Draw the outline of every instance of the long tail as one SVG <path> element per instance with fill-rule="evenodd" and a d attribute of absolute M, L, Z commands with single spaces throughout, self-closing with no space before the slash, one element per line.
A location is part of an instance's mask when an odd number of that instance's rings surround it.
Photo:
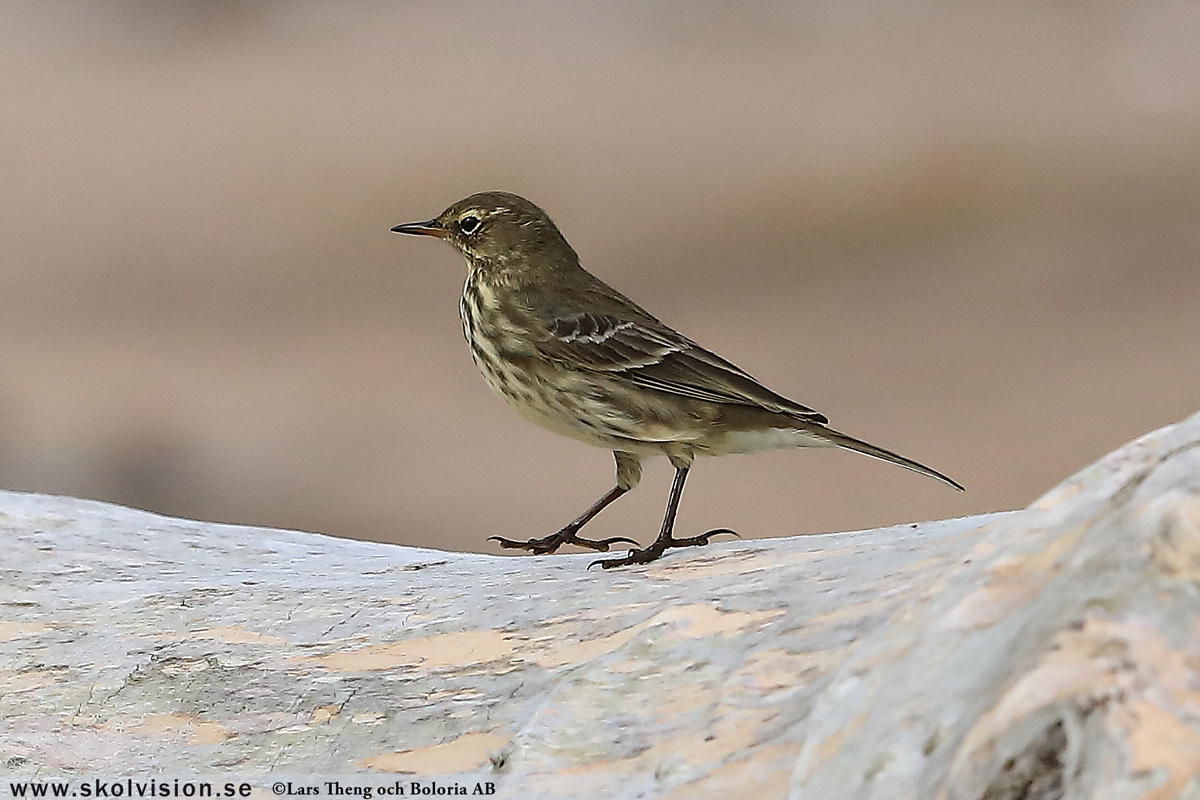
<path fill-rule="evenodd" d="M 917 462 L 885 449 L 828 428 L 821 428 L 819 435 L 839 447 L 857 452 L 887 462 L 893 463 L 913 471 L 939 480 L 951 486 L 960 491 L 966 491 L 962 485 L 945 475 Z"/>

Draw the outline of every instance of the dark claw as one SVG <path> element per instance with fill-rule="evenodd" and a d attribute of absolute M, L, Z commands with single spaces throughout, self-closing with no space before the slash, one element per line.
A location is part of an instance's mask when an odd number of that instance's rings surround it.
<path fill-rule="evenodd" d="M 550 537 L 543 539 L 532 539 L 524 542 L 507 539 L 497 536 L 488 537 L 488 541 L 496 540 L 503 549 L 519 549 L 528 550 L 535 554 L 543 554 L 554 551 L 561 542 L 554 542 L 550 541 Z"/>
<path fill-rule="evenodd" d="M 602 551 L 607 551 L 611 545 L 619 543 L 625 543 L 637 546 L 638 542 L 628 537 L 619 536 L 592 542 L 596 546 L 595 549 Z M 587 540 L 576 540 L 574 543 L 578 544 L 579 541 L 589 541 Z"/>
<path fill-rule="evenodd" d="M 611 559 L 602 559 L 591 562 L 586 569 L 589 570 L 593 567 L 599 564 L 604 570 L 631 565 L 635 563 L 646 563 L 638 561 L 638 555 L 646 551 L 631 549 L 628 555 L 624 557 Z M 654 559 L 645 559 L 646 562 Z"/>
<path fill-rule="evenodd" d="M 723 533 L 732 535 L 737 538 L 742 538 L 739 533 L 731 529 L 725 528 L 709 530 L 705 535 L 710 536 Z"/>
<path fill-rule="evenodd" d="M 487 541 L 497 541 L 501 548 L 511 548 L 530 549 L 533 545 L 533 540 L 526 542 L 519 542 L 501 537 L 497 536 L 488 537 Z"/>
<path fill-rule="evenodd" d="M 693 537 L 681 539 L 673 539 L 668 546 L 675 547 L 698 546 L 708 546 L 710 537 L 720 534 L 730 534 L 740 538 L 740 535 L 730 529 L 715 529 Z"/>

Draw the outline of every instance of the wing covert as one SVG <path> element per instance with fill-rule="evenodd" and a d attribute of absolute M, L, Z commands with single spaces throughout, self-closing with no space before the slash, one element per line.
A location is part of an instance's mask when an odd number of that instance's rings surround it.
<path fill-rule="evenodd" d="M 761 407 L 820 423 L 827 421 L 823 415 L 770 390 L 732 363 L 703 348 L 657 321 L 625 319 L 605 314 L 586 312 L 559 315 L 544 324 L 549 336 L 536 346 L 544 356 L 572 368 L 619 375 L 641 387 L 703 401 Z"/>

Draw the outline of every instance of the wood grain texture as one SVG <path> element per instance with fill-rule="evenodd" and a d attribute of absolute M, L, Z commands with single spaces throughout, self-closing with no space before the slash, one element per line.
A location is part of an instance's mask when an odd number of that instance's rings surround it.
<path fill-rule="evenodd" d="M 0 492 L 0 765 L 16 775 L 387 772 L 488 774 L 504 797 L 1006 798 L 1173 797 L 1200 788 L 1200 427 L 1199 416 L 1147 435 L 1073 476 L 1025 510 L 860 532 L 720 544 L 623 571 L 585 570 L 594 556 L 492 557 L 341 540 L 312 534 L 184 521 L 76 499 Z"/>

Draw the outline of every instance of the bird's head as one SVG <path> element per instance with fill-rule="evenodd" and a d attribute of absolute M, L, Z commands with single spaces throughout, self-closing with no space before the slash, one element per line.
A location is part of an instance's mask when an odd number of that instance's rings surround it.
<path fill-rule="evenodd" d="M 510 265 L 527 268 L 534 264 L 552 268 L 578 265 L 577 256 L 550 218 L 542 209 L 520 196 L 503 192 L 484 192 L 472 195 L 455 203 L 432 220 L 398 225 L 390 230 L 399 233 L 432 236 L 446 240 L 473 263 L 498 266 Z"/>

